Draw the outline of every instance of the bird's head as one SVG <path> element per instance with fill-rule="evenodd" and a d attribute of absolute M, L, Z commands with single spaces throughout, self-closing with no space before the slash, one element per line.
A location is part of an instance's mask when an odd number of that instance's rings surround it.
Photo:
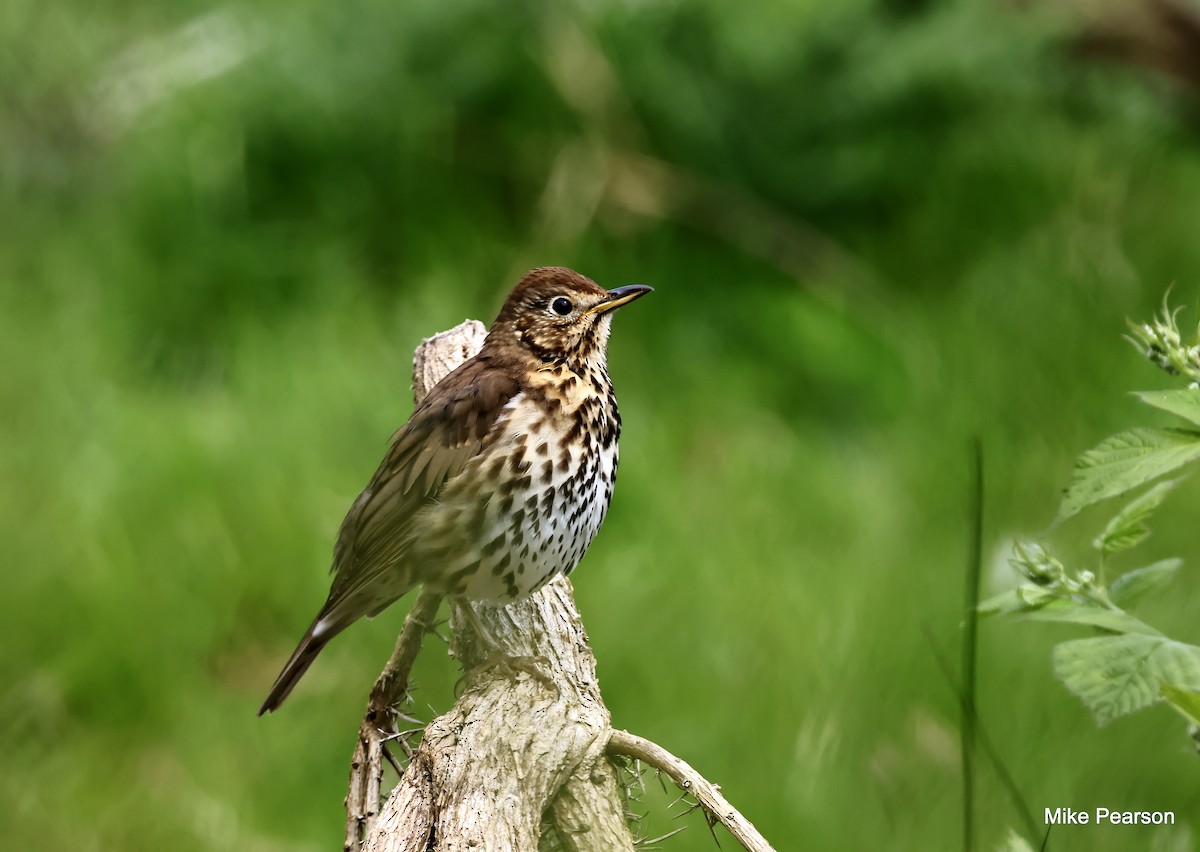
<path fill-rule="evenodd" d="M 508 297 L 490 331 L 489 338 L 506 347 L 514 346 L 540 363 L 570 362 L 584 364 L 604 356 L 614 310 L 652 291 L 652 287 L 634 284 L 606 290 L 583 275 L 563 267 L 547 267 L 533 270 L 525 276 Z"/>

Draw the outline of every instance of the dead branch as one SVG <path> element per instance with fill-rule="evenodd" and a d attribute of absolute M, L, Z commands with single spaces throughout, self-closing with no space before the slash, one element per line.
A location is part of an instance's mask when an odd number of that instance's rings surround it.
<path fill-rule="evenodd" d="M 717 786 L 708 781 L 685 762 L 655 743 L 623 730 L 612 730 L 608 744 L 608 753 L 639 760 L 648 765 L 665 773 L 687 793 L 695 798 L 713 820 L 722 824 L 743 847 L 751 852 L 771 852 L 772 848 L 752 824 L 724 798 Z"/>
<path fill-rule="evenodd" d="M 351 764 L 348 794 L 345 803 L 347 814 L 344 845 L 345 852 L 358 852 L 362 838 L 372 831 L 379 810 L 386 742 L 400 735 L 400 708 L 408 699 L 408 678 L 424 635 L 436 615 L 442 597 L 434 591 L 422 590 L 407 618 L 392 656 L 372 688 L 367 711 L 360 726 L 359 737 Z"/>

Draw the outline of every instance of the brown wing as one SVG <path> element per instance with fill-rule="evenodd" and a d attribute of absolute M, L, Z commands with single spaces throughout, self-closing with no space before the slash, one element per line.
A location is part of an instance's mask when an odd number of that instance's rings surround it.
<path fill-rule="evenodd" d="M 503 370 L 498 369 L 485 357 L 471 359 L 436 385 L 405 425 L 394 435 L 386 456 L 367 488 L 360 494 L 342 524 L 335 547 L 333 569 L 336 574 L 329 597 L 273 685 L 259 713 L 276 710 L 330 639 L 358 618 L 377 613 L 412 587 L 407 577 L 389 576 L 419 530 L 413 530 L 413 519 L 420 508 L 438 495 L 447 481 L 460 472 L 471 458 L 483 450 L 487 435 L 503 407 L 518 393 L 518 382 Z"/>
<path fill-rule="evenodd" d="M 518 391 L 518 383 L 507 371 L 497 368 L 486 358 L 472 358 L 436 385 L 408 421 L 393 437 L 391 445 L 377 472 L 351 508 L 340 529 L 334 551 L 333 571 L 336 575 L 325 611 L 330 612 L 373 584 L 380 574 L 402 558 L 414 534 L 410 524 L 415 514 L 482 449 L 488 432 L 503 408 Z M 380 601 L 380 609 L 391 601 Z"/>

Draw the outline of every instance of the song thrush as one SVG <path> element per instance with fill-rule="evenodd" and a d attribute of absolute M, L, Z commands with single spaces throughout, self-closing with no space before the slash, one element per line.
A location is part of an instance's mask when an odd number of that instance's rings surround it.
<path fill-rule="evenodd" d="M 271 689 L 259 713 L 276 710 L 330 639 L 361 617 L 375 615 L 420 583 L 466 599 L 508 603 L 534 592 L 559 573 L 571 573 L 601 526 L 613 493 L 621 423 L 605 360 L 613 310 L 651 291 L 649 286 L 633 285 L 607 290 L 568 268 L 540 268 L 526 275 L 508 297 L 479 352 L 439 382 L 395 434 L 379 469 L 349 510 L 336 539 L 329 596 Z"/>

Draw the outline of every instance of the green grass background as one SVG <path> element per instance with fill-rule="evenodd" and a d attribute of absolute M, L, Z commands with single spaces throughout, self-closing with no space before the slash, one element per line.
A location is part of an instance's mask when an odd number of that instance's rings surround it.
<path fill-rule="evenodd" d="M 1148 73 L 1072 59 L 1070 17 L 997 2 L 783 2 L 754 9 L 722 0 L 495 4 L 472 0 L 56 4 L 10 0 L 0 16 L 0 535 L 0 847 L 15 849 L 331 849 L 339 843 L 347 766 L 366 692 L 389 651 L 405 606 L 354 628 L 330 647 L 280 714 L 256 719 L 259 701 L 327 589 L 326 569 L 337 524 L 411 408 L 408 364 L 417 341 L 468 316 L 490 320 L 508 289 L 532 265 L 569 264 L 607 285 L 645 281 L 657 290 L 617 319 L 609 355 L 626 425 L 620 481 L 606 527 L 573 579 L 615 723 L 661 742 L 716 782 L 779 849 L 954 849 L 961 836 L 956 700 L 926 637 L 957 659 L 966 553 L 969 438 L 985 446 L 988 576 L 1014 534 L 1045 529 L 1076 454 L 1119 427 L 1159 420 L 1124 394 L 1168 383 L 1120 340 L 1125 317 L 1147 318 L 1173 281 L 1175 301 L 1194 306 L 1200 281 L 1200 137 L 1195 97 Z M 1047 849 L 1191 850 L 1200 831 L 1200 770 L 1177 718 L 1160 706 L 1100 729 L 1050 673 L 1050 645 L 1079 633 L 1068 626 L 985 624 L 980 630 L 979 715 L 1038 820 L 1044 807 L 1175 810 L 1175 828 L 1061 829 Z M 1194 481 L 1171 497 L 1140 560 L 1197 552 Z M 1144 618 L 1194 644 L 1200 569 L 1186 566 L 1172 594 L 1147 602 Z M 994 848 L 1021 819 L 984 761 L 978 791 L 980 848 Z M 457 671 L 434 641 L 418 662 L 417 714 L 446 709 Z M 654 782 L 644 804 L 650 836 L 689 824 L 665 849 L 712 849 L 700 815 L 674 820 Z M 1055 535 L 1064 545 L 1084 543 L 1104 518 L 1088 513 Z"/>

